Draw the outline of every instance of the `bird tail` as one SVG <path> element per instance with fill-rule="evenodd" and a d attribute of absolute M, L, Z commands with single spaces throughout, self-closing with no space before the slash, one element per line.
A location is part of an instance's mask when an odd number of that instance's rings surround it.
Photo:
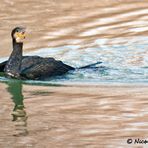
<path fill-rule="evenodd" d="M 99 61 L 98 62 L 91 64 L 81 67 L 77 68 L 78 69 L 84 69 L 91 68 L 98 64 L 99 64 L 103 63 Z"/>

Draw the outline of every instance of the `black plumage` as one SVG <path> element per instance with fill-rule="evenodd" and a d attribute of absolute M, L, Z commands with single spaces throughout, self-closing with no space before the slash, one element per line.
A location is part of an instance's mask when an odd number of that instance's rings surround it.
<path fill-rule="evenodd" d="M 64 62 L 56 60 L 53 58 L 45 58 L 37 56 L 24 56 L 22 55 L 23 45 L 23 41 L 25 38 L 25 29 L 21 27 L 17 27 L 13 29 L 11 34 L 12 38 L 13 51 L 12 52 L 8 60 L 1 63 L 0 64 L 0 72 L 4 72 L 6 76 L 19 79 L 25 79 L 38 80 L 42 80 L 50 77 L 64 74 L 71 70 L 74 70 L 75 68 L 63 63 Z M 88 68 L 97 64 L 99 64 L 102 62 L 98 62 L 93 64 L 91 64 L 80 68 L 83 68 L 81 69 Z"/>
<path fill-rule="evenodd" d="M 19 79 L 30 79 L 34 80 L 35 79 L 39 80 L 44 79 L 48 77 L 60 75 L 64 74 L 70 70 L 74 70 L 74 68 L 68 65 L 67 65 L 60 61 L 56 60 L 53 58 L 45 58 L 37 56 L 22 56 L 23 42 L 23 41 L 25 38 L 25 29 L 21 27 L 15 27 L 17 28 L 13 29 L 11 34 L 12 38 L 13 50 L 8 60 L 0 64 L 0 70 L 1 72 L 5 72 L 6 76 L 13 77 Z"/>

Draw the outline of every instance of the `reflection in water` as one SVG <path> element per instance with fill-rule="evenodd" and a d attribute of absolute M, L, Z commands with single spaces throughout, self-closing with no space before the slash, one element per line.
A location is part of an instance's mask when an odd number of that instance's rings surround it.
<path fill-rule="evenodd" d="M 8 90 L 9 92 L 12 96 L 13 101 L 15 105 L 14 104 L 14 108 L 12 112 L 13 120 L 11 120 L 15 122 L 16 133 L 13 135 L 17 136 L 26 135 L 28 134 L 27 127 L 27 116 L 24 105 L 23 100 L 24 98 L 22 92 L 22 81 L 20 80 L 12 80 L 7 83 L 8 85 Z"/>
<path fill-rule="evenodd" d="M 70 82 L 80 82 L 83 86 L 85 82 L 107 82 L 148 82 L 148 52 L 147 48 L 148 42 L 148 4 L 147 0 L 139 1 L 141 0 L 77 0 L 16 0 L 12 1 L 8 0 L 0 1 L 0 35 L 1 39 L 0 46 L 0 51 L 1 61 L 9 56 L 11 47 L 10 30 L 16 26 L 27 26 L 28 33 L 24 47 L 24 54 L 44 56 L 47 57 L 53 57 L 75 67 L 79 67 L 99 61 L 104 62 L 100 65 L 110 68 L 104 72 L 90 70 L 86 71 L 76 71 L 67 75 L 64 79 L 59 79 L 60 84 L 67 80 Z M 142 147 L 147 147 L 147 144 L 127 144 L 128 137 L 132 139 L 137 138 L 144 139 L 148 137 L 148 117 L 147 119 L 148 111 L 147 105 L 148 87 L 140 85 L 126 85 L 120 86 L 120 84 L 92 86 L 52 87 L 37 86 L 38 82 L 32 81 L 28 83 L 35 83 L 36 86 L 25 85 L 25 92 L 30 99 L 25 99 L 25 105 L 29 114 L 29 136 L 17 137 L 11 137 L 12 123 L 8 117 L 11 110 L 9 97 L 5 91 L 5 86 L 0 84 L 0 92 L 4 91 L 3 96 L 0 100 L 0 148 L 25 148 L 31 147 L 44 148 L 48 147 L 81 148 L 95 148 Z M 22 91 L 22 84 L 18 81 L 9 83 L 8 91 L 10 92 L 15 103 L 14 111 L 12 111 L 13 119 L 16 124 L 16 132 L 21 133 L 15 135 L 27 135 L 27 117 L 24 109 Z M 49 88 L 52 93 L 48 94 Z"/>

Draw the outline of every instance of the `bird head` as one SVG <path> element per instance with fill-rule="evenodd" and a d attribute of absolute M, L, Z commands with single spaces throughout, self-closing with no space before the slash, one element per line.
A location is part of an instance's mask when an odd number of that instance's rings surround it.
<path fill-rule="evenodd" d="M 18 43 L 23 43 L 23 42 L 25 38 L 25 36 L 26 28 L 22 27 L 17 27 L 13 29 L 11 35 L 13 40 L 14 40 Z"/>

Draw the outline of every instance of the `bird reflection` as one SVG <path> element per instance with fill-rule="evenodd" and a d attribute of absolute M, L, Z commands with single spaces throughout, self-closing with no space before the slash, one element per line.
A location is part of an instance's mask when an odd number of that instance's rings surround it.
<path fill-rule="evenodd" d="M 22 93 L 22 81 L 20 80 L 12 80 L 7 83 L 8 85 L 8 89 L 7 87 L 8 92 L 13 96 L 11 97 L 14 103 L 14 108 L 12 112 L 12 117 L 14 118 L 11 120 L 15 122 L 15 131 L 14 136 L 24 136 L 28 134 L 27 127 L 27 115 L 25 109 L 25 107 L 23 101 L 24 97 Z"/>

